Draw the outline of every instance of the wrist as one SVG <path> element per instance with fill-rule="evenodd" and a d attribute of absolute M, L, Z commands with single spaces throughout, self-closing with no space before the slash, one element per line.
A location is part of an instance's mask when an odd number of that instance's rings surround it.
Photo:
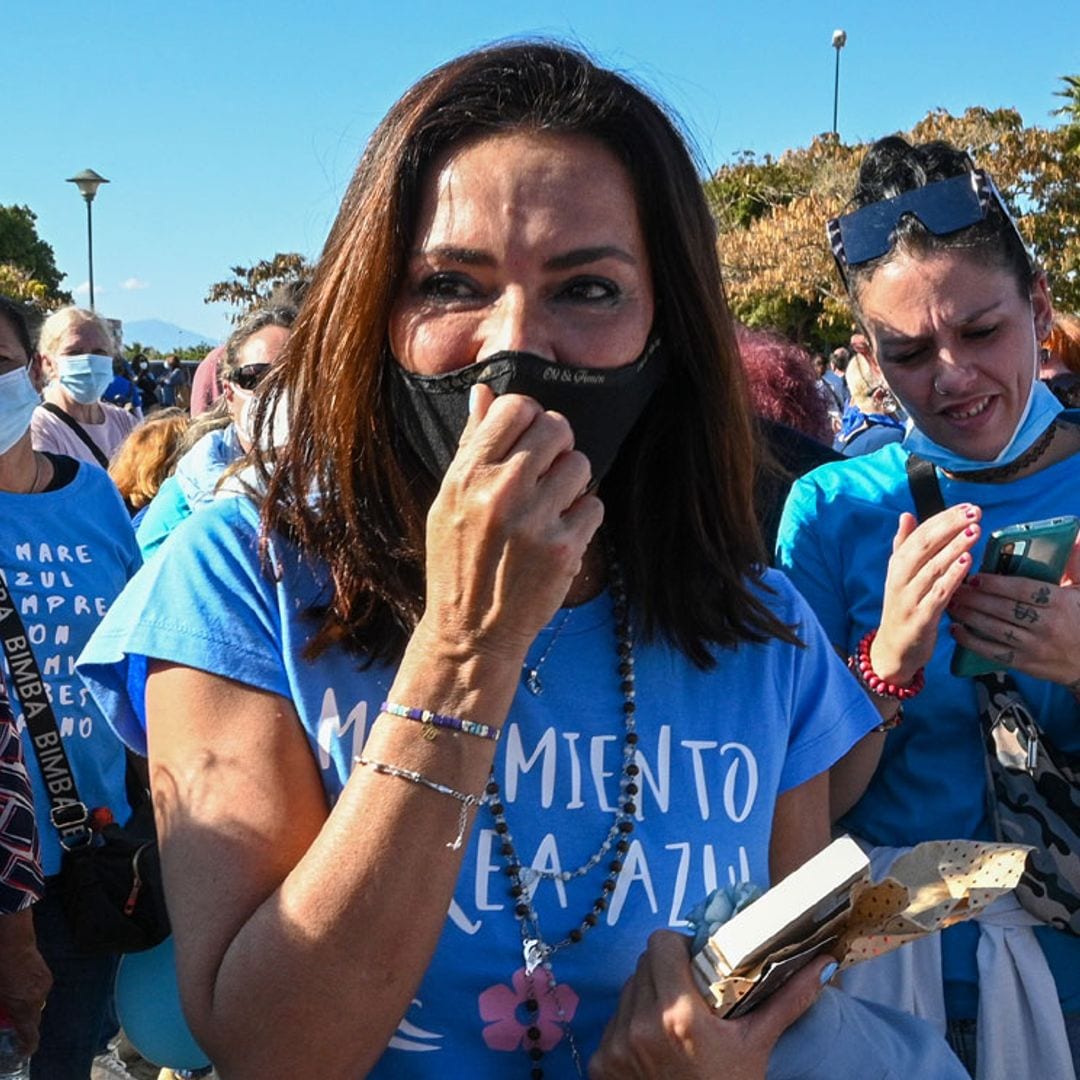
<path fill-rule="evenodd" d="M 421 619 L 409 642 L 396 676 L 387 694 L 387 699 L 413 707 L 500 727 L 508 711 L 518 684 L 525 652 L 497 646 L 490 642 L 470 641 L 464 633 L 456 638 Z"/>
<path fill-rule="evenodd" d="M 923 669 L 921 665 L 905 663 L 902 657 L 889 647 L 887 640 L 882 640 L 879 630 L 871 637 L 867 652 L 873 672 L 885 682 L 898 686 L 909 686 Z"/>
<path fill-rule="evenodd" d="M 473 630 L 426 611 L 419 621 L 410 639 L 406 652 L 418 654 L 426 665 L 444 664 L 448 669 L 464 675 L 475 669 L 481 670 L 489 677 L 504 668 L 518 672 L 532 642 L 521 637 L 495 634 L 485 630 Z"/>
<path fill-rule="evenodd" d="M 921 667 L 916 670 L 906 682 L 894 675 L 891 679 L 877 670 L 872 657 L 872 651 L 877 635 L 877 630 L 870 630 L 859 642 L 854 652 L 848 659 L 848 667 L 867 691 L 877 700 L 882 698 L 896 700 L 900 702 L 913 698 L 922 690 L 925 683 L 925 676 Z"/>

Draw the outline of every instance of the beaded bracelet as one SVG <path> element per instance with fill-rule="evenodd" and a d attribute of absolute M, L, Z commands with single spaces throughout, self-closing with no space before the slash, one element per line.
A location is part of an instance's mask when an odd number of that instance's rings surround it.
<path fill-rule="evenodd" d="M 855 653 L 848 658 L 847 665 L 861 683 L 874 695 L 905 701 L 915 697 L 925 687 L 925 672 L 923 668 L 919 668 L 908 685 L 897 685 L 886 681 L 874 672 L 870 656 L 871 646 L 878 631 L 874 629 L 867 632 L 859 642 Z"/>
<path fill-rule="evenodd" d="M 445 728 L 497 742 L 501 734 L 501 729 L 463 719 L 452 715 L 440 714 L 423 709 L 409 707 L 384 700 L 380 706 L 380 711 L 390 715 L 419 722 L 424 725 L 424 737 L 430 741 L 437 737 L 437 728 Z"/>
<path fill-rule="evenodd" d="M 463 793 L 431 779 L 418 772 L 356 755 L 353 760 L 356 765 L 370 768 L 377 773 L 401 779 L 455 799 L 461 804 L 458 833 L 454 841 L 446 843 L 447 848 L 457 851 L 461 848 L 468 821 L 468 812 L 470 808 L 480 805 L 484 798 L 483 794 L 479 795 Z"/>

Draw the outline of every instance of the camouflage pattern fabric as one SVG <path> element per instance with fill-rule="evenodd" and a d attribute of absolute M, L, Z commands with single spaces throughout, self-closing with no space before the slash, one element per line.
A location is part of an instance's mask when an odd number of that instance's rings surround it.
<path fill-rule="evenodd" d="M 1001 671 L 976 678 L 994 814 L 1000 840 L 1034 847 L 1015 895 L 1022 906 L 1049 925 L 1080 937 L 1080 759 L 1063 752 L 1042 734 L 1011 678 Z"/>

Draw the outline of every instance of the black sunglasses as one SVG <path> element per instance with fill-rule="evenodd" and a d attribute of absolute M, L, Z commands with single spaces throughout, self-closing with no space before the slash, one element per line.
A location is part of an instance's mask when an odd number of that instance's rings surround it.
<path fill-rule="evenodd" d="M 230 381 L 245 390 L 254 390 L 261 380 L 270 369 L 271 364 L 250 364 L 238 369 Z"/>
<path fill-rule="evenodd" d="M 1024 248 L 1024 240 L 991 177 L 983 170 L 977 169 L 970 172 L 908 191 L 829 220 L 825 228 L 842 280 L 847 284 L 846 268 L 867 263 L 887 253 L 893 247 L 895 230 L 905 214 L 912 214 L 934 235 L 943 236 L 968 228 L 986 217 L 991 201 L 995 201 Z"/>

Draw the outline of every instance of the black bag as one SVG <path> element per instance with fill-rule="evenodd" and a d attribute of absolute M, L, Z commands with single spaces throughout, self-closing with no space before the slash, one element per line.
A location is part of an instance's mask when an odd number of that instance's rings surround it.
<path fill-rule="evenodd" d="M 65 913 L 76 944 L 84 953 L 97 955 L 146 950 L 162 941 L 171 933 L 164 896 L 153 818 L 148 796 L 143 792 L 130 821 L 124 828 L 112 822 L 99 826 L 81 800 L 38 666 L 6 584 L 0 576 L 0 633 L 15 691 L 22 706 L 32 746 L 43 775 L 48 777 L 51 822 L 58 831 L 64 851 L 61 867 L 61 889 Z"/>
<path fill-rule="evenodd" d="M 1022 907 L 1051 927 L 1080 936 L 1080 759 L 1061 750 L 1040 729 L 1011 676 L 1002 670 L 975 677 L 982 733 L 985 744 L 989 810 L 999 840 L 1032 846 L 1023 876 L 1014 893 Z M 945 508 L 933 464 L 910 454 L 907 463 L 909 483 L 920 521 Z"/>
<path fill-rule="evenodd" d="M 162 892 L 160 864 L 156 840 L 135 837 L 116 824 L 110 824 L 95 833 L 86 845 L 66 850 L 61 867 L 61 885 L 65 913 L 73 939 L 83 953 L 100 954 L 139 952 L 158 944 L 168 936 L 170 929 Z"/>

